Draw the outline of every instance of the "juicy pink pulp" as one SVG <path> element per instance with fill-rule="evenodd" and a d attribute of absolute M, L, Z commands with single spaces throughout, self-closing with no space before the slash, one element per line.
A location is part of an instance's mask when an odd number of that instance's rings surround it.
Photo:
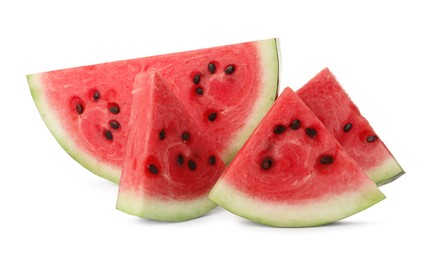
<path fill-rule="evenodd" d="M 303 203 L 328 196 L 333 196 L 354 190 L 359 187 L 372 184 L 358 165 L 342 148 L 335 138 L 291 89 L 286 88 L 263 120 L 223 174 L 221 180 L 230 184 L 237 190 L 249 197 L 267 202 L 288 203 L 292 204 Z M 323 156 L 330 156 L 334 161 L 329 164 L 324 164 L 320 161 Z M 299 129 L 291 129 L 290 126 L 294 120 L 300 120 L 301 124 Z M 279 125 L 285 126 L 286 130 L 279 134 L 274 134 L 275 128 Z M 267 169 L 263 169 L 263 163 L 266 158 L 271 158 L 271 166 Z M 308 128 L 313 128 L 316 132 L 316 136 L 312 137 L 306 133 Z"/>
<path fill-rule="evenodd" d="M 258 96 L 258 87 L 261 83 L 260 59 L 256 42 L 246 43 L 166 55 L 114 62 L 48 72 L 40 73 L 40 82 L 50 108 L 61 123 L 64 130 L 73 140 L 78 149 L 85 151 L 104 163 L 120 168 L 125 154 L 126 137 L 129 129 L 127 125 L 131 111 L 131 91 L 135 77 L 138 73 L 152 69 L 159 69 L 161 75 L 201 128 L 206 130 L 212 138 L 212 147 L 218 152 L 223 154 L 235 134 L 245 123 L 250 111 Z M 110 113 L 109 108 L 113 103 L 118 105 L 121 111 L 117 114 Z M 228 65 L 235 65 L 235 72 L 228 75 L 224 71 Z M 112 129 L 109 123 L 112 119 L 120 123 L 120 129 Z M 208 121 L 208 115 L 213 112 L 217 112 L 217 118 L 213 121 Z M 208 65 L 211 61 L 217 69 L 212 74 L 208 69 Z M 200 74 L 201 78 L 199 84 L 194 84 L 193 79 L 196 74 Z M 100 93 L 100 99 L 95 101 L 92 96 L 96 90 Z M 196 95 L 196 87 L 201 87 L 204 91 L 202 95 Z M 77 113 L 77 104 L 83 106 L 82 114 Z M 107 129 L 112 135 L 112 140 L 108 140 L 106 133 Z"/>
<path fill-rule="evenodd" d="M 130 122 L 130 130 L 125 162 L 122 171 L 119 194 L 126 192 L 137 194 L 137 200 L 144 199 L 140 196 L 153 197 L 158 200 L 179 201 L 205 196 L 217 180 L 225 167 L 221 158 L 209 143 L 207 132 L 201 130 L 180 102 L 168 88 L 162 78 L 156 73 L 148 72 L 139 74 L 136 79 L 133 94 L 133 104 Z M 187 138 L 183 137 L 187 132 Z M 210 160 L 212 156 L 214 160 Z"/>
<path fill-rule="evenodd" d="M 383 142 L 376 134 L 367 120 L 361 115 L 359 110 L 330 71 L 326 68 L 319 73 L 300 89 L 296 92 L 299 96 L 317 116 L 342 145 L 346 151 L 350 154 L 367 173 L 377 168 L 383 164 L 388 160 L 392 160 L 396 166 L 402 173 L 403 171 Z M 349 123 L 353 126 L 347 131 L 344 131 L 344 127 Z M 400 174 L 398 171 L 392 174 Z"/>

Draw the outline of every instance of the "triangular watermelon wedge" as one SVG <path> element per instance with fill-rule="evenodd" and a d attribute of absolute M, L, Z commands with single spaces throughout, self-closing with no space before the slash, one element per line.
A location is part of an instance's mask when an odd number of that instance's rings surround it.
<path fill-rule="evenodd" d="M 353 102 L 329 69 L 325 68 L 296 92 L 299 96 L 309 107 L 343 146 L 346 151 L 354 158 L 372 180 L 379 185 L 388 183 L 396 179 L 405 173 L 383 141 L 376 133 L 366 118 L 360 112 L 358 108 Z"/>
<path fill-rule="evenodd" d="M 133 97 L 126 154 L 121 177 L 117 205 L 117 209 L 136 216 L 164 221 L 183 221 L 198 217 L 215 207 L 215 204 L 208 199 L 208 193 L 225 168 L 224 162 L 214 149 L 213 142 L 209 137 L 194 121 L 184 106 L 171 91 L 171 86 L 167 85 L 157 73 L 153 72 L 141 73 L 136 77 L 132 93 Z"/>
<path fill-rule="evenodd" d="M 58 142 L 75 160 L 94 173 L 118 184 L 125 151 L 132 98 L 131 91 L 135 77 L 139 73 L 156 69 L 166 81 L 200 127 L 211 133 L 214 145 L 226 163 L 230 161 L 274 102 L 277 95 L 279 67 L 277 43 L 276 39 L 263 40 L 155 56 L 118 61 L 32 74 L 27 77 L 33 99 L 45 123 Z"/>
<path fill-rule="evenodd" d="M 385 198 L 373 181 L 369 179 L 356 162 L 342 147 L 339 143 L 315 115 L 291 89 L 286 88 L 265 117 L 228 167 L 210 193 L 209 198 L 231 212 L 256 222 L 274 226 L 288 227 L 311 226 L 320 225 L 341 219 L 367 208 Z"/>

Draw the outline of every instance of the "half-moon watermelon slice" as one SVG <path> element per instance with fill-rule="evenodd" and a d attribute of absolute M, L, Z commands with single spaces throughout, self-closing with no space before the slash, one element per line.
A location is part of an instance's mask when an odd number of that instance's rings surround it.
<path fill-rule="evenodd" d="M 214 148 L 207 132 L 202 130 L 194 121 L 185 108 L 158 74 L 154 72 L 148 72 L 137 75 L 134 86 L 132 109 L 129 125 L 129 134 L 119 189 L 117 204 L 117 209 L 136 216 L 164 221 L 182 221 L 192 219 L 204 214 L 216 206 L 213 202 L 208 199 L 208 193 L 220 176 L 225 167 L 224 163 Z"/>
<path fill-rule="evenodd" d="M 231 212 L 256 222 L 274 226 L 289 227 L 312 226 L 324 224 L 342 219 L 367 208 L 385 198 L 372 180 L 370 180 L 353 158 L 344 150 L 340 144 L 315 115 L 291 89 L 286 88 L 262 121 L 228 167 L 209 194 L 210 199 Z"/>
<path fill-rule="evenodd" d="M 309 107 L 343 146 L 348 153 L 354 158 L 372 180 L 379 185 L 381 185 L 391 182 L 405 173 L 404 171 L 381 139 L 373 129 L 366 118 L 362 116 L 358 108 L 352 101 L 348 95 L 328 68 L 325 68 L 301 88 L 296 92 L 300 97 Z"/>
<path fill-rule="evenodd" d="M 162 78 L 166 81 L 200 127 L 211 136 L 214 148 L 222 157 L 225 162 L 229 162 L 273 103 L 277 95 L 278 79 L 278 58 L 277 43 L 275 39 L 264 40 L 164 55 L 120 61 L 40 73 L 27 76 L 31 92 L 35 103 L 48 128 L 60 144 L 75 160 L 94 173 L 117 183 L 120 177 L 121 167 L 125 154 L 132 95 L 131 90 L 136 75 L 151 69 L 158 69 Z"/>

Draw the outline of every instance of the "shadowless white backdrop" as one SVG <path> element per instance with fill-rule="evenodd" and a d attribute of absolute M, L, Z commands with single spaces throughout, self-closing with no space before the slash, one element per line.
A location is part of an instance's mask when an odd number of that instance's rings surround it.
<path fill-rule="evenodd" d="M 0 5 L 0 73 L 1 77 L 0 180 L 0 259 L 296 259 L 344 259 L 389 258 L 431 259 L 430 237 L 432 230 L 431 218 L 432 174 L 429 165 L 431 158 L 431 140 L 432 36 L 432 10 L 427 1 L 314 1 L 226 1 L 47 1 L 3 1 Z M 46 128 L 33 103 L 26 81 L 25 74 L 70 67 L 262 39 L 279 37 L 282 62 L 280 82 L 281 89 L 286 86 L 298 89 L 325 66 L 330 68 L 401 164 L 407 173 L 395 182 L 382 187 L 387 199 L 367 210 L 341 221 L 325 226 L 309 228 L 272 228 L 252 223 L 219 208 L 198 219 L 181 223 L 163 223 L 140 219 L 115 210 L 117 187 L 87 171 L 64 152 Z"/>

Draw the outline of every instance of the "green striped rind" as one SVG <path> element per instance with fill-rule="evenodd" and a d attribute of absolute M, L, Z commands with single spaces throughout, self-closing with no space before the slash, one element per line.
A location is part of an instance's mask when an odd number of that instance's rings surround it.
<path fill-rule="evenodd" d="M 221 178 L 209 194 L 209 198 L 222 207 L 235 214 L 255 222 L 271 226 L 284 227 L 295 227 L 316 226 L 325 224 L 339 220 L 361 211 L 377 203 L 385 198 L 384 194 L 380 192 L 374 183 L 370 182 L 354 191 L 347 192 L 334 196 L 294 205 L 262 200 L 248 196 L 224 181 Z"/>
<path fill-rule="evenodd" d="M 75 160 L 83 166 L 95 174 L 111 181 L 115 183 L 119 183 L 120 177 L 121 169 L 117 167 L 108 165 L 104 162 L 97 160 L 91 155 L 83 150 L 80 150 L 71 137 L 64 129 L 61 125 L 60 118 L 56 113 L 56 109 L 50 105 L 50 103 L 45 98 L 44 88 L 41 78 L 43 73 L 39 74 L 27 75 L 27 79 L 34 102 L 43 120 L 53 136 L 66 152 Z"/>
<path fill-rule="evenodd" d="M 117 209 L 126 213 L 144 218 L 162 221 L 177 222 L 189 220 L 202 216 L 211 210 L 216 206 L 206 195 L 190 200 L 175 201 L 163 200 L 153 197 L 147 196 L 141 192 L 125 191 L 120 191 L 117 200 Z"/>
<path fill-rule="evenodd" d="M 369 177 L 379 186 L 389 183 L 393 181 L 404 174 L 405 174 L 405 172 L 394 158 L 395 157 L 391 157 L 385 161 L 378 167 L 374 169 L 371 169 L 366 172 Z"/>
<path fill-rule="evenodd" d="M 227 165 L 230 162 L 251 134 L 260 121 L 261 121 L 273 104 L 278 94 L 279 76 L 279 62 L 278 39 L 261 40 L 257 42 L 260 58 L 262 78 L 260 93 L 258 94 L 258 98 L 250 114 L 250 117 L 243 128 L 239 130 L 233 140 L 230 144 L 228 149 L 222 156 L 222 158 Z"/>

